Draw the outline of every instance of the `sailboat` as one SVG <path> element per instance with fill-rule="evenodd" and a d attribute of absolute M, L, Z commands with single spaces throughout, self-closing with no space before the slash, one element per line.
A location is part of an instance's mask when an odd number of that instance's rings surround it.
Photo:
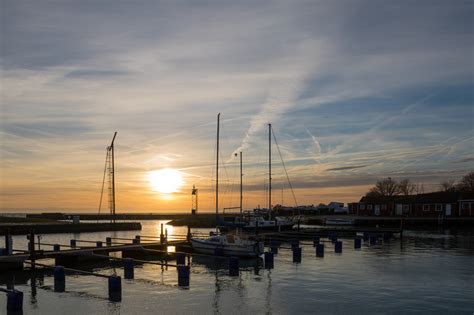
<path fill-rule="evenodd" d="M 219 254 L 228 256 L 247 257 L 256 257 L 264 253 L 264 244 L 254 240 L 246 239 L 237 234 L 230 234 L 224 235 L 220 235 L 212 235 L 209 237 L 204 239 L 193 237 L 191 239 L 191 245 L 195 251 L 208 254 Z M 216 166 L 216 222 L 220 220 L 218 213 L 219 205 L 219 138 L 220 112 L 217 117 L 217 143 Z"/>
<path fill-rule="evenodd" d="M 240 194 L 241 206 L 240 204 L 241 214 L 237 217 L 228 217 L 224 219 L 218 218 L 218 224 L 223 227 L 228 228 L 241 228 L 244 230 L 284 230 L 293 229 L 294 221 L 275 217 L 274 220 L 271 219 L 272 215 L 272 205 L 271 201 L 272 199 L 271 195 L 272 191 L 271 162 L 272 156 L 271 145 L 272 129 L 271 124 L 268 124 L 269 130 L 268 146 L 269 160 L 268 159 L 269 167 L 269 192 L 268 201 L 269 199 L 268 209 L 255 209 L 252 211 L 246 211 L 242 212 L 242 154 L 240 154 L 240 171 L 241 185 Z M 264 218 L 268 216 L 268 220 Z"/>

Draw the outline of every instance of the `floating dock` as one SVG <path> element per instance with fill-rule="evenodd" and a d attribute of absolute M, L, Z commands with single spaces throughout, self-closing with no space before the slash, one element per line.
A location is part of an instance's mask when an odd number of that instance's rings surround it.
<path fill-rule="evenodd" d="M 40 234 L 69 233 L 94 232 L 111 231 L 122 231 L 141 230 L 141 224 L 138 222 L 127 222 L 105 223 L 81 223 L 73 224 L 75 223 L 57 222 L 52 223 L 8 223 L 0 224 L 0 234 L 5 234 L 7 233 L 15 235 L 29 234 L 33 229 L 35 233 Z"/>

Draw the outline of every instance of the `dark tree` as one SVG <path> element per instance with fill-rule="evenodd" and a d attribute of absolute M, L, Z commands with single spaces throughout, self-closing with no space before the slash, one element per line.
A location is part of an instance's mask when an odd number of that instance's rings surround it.
<path fill-rule="evenodd" d="M 466 192 L 474 192 L 474 172 L 470 172 L 464 176 L 463 177 L 458 185 L 458 189 L 461 191 Z"/>
<path fill-rule="evenodd" d="M 402 179 L 398 184 L 398 190 L 399 194 L 407 196 L 410 195 L 414 194 L 418 189 L 417 185 L 413 183 L 408 179 Z"/>
<path fill-rule="evenodd" d="M 369 197 L 391 197 L 398 194 L 399 191 L 398 184 L 395 180 L 392 180 L 389 176 L 387 179 L 381 180 L 376 183 L 374 187 L 370 189 L 366 196 Z"/>
<path fill-rule="evenodd" d="M 455 181 L 453 180 L 445 180 L 440 183 L 440 186 L 442 190 L 443 191 L 447 192 L 451 191 L 455 191 L 456 189 Z"/>

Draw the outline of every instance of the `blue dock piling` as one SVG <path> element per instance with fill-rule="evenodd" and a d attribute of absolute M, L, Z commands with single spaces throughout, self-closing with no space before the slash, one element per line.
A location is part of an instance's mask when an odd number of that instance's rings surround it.
<path fill-rule="evenodd" d="M 7 293 L 7 311 L 12 312 L 17 312 L 21 313 L 23 309 L 23 292 L 16 290 L 12 290 L 8 292 Z"/>
<path fill-rule="evenodd" d="M 108 286 L 109 300 L 113 302 L 120 302 L 122 299 L 122 292 L 121 277 L 116 275 L 113 275 L 108 278 Z"/>
<path fill-rule="evenodd" d="M 320 242 L 320 238 L 321 237 L 317 236 L 313 238 L 313 247 L 317 247 L 315 246 L 318 245 Z"/>
<path fill-rule="evenodd" d="M 102 241 L 97 241 L 96 243 L 96 247 L 102 247 L 103 245 Z"/>
<path fill-rule="evenodd" d="M 178 286 L 181 287 L 189 287 L 190 279 L 190 266 L 180 265 L 177 267 L 178 275 Z"/>
<path fill-rule="evenodd" d="M 301 263 L 302 249 L 301 247 L 295 247 L 292 249 L 293 253 L 293 262 L 296 263 Z"/>
<path fill-rule="evenodd" d="M 316 257 L 320 257 L 320 258 L 324 257 L 324 244 L 317 244 L 316 247 Z"/>
<path fill-rule="evenodd" d="M 108 246 L 112 246 L 112 238 L 110 237 L 106 237 L 106 245 Z"/>
<path fill-rule="evenodd" d="M 264 254 L 264 258 L 265 268 L 269 269 L 273 269 L 274 267 L 274 254 L 271 252 L 265 252 Z"/>
<path fill-rule="evenodd" d="M 6 256 L 7 254 L 7 250 L 4 248 L 0 248 L 0 256 Z"/>
<path fill-rule="evenodd" d="M 13 242 L 12 235 L 8 234 L 6 234 L 5 237 L 5 247 L 7 255 L 12 255 L 13 253 Z"/>
<path fill-rule="evenodd" d="M 360 249 L 361 247 L 361 239 L 360 237 L 356 237 L 354 240 L 354 249 Z"/>
<path fill-rule="evenodd" d="M 134 263 L 133 259 L 129 258 L 125 258 L 123 261 L 124 271 L 124 278 L 127 279 L 134 279 Z"/>
<path fill-rule="evenodd" d="M 185 258 L 186 260 L 186 255 L 183 253 L 176 253 L 176 259 L 177 265 L 185 265 L 186 263 Z"/>
<path fill-rule="evenodd" d="M 229 260 L 229 275 L 232 276 L 238 276 L 239 274 L 239 258 L 237 257 L 230 257 Z"/>
<path fill-rule="evenodd" d="M 60 250 L 60 245 L 58 244 L 54 244 L 53 247 L 53 251 L 55 252 L 59 252 Z"/>
<path fill-rule="evenodd" d="M 335 241 L 335 253 L 342 253 L 342 241 Z"/>
<path fill-rule="evenodd" d="M 55 266 L 53 273 L 54 277 L 54 291 L 57 292 L 64 292 L 65 290 L 65 271 L 63 266 Z"/>
<path fill-rule="evenodd" d="M 70 247 L 72 248 L 76 248 L 76 240 L 75 239 L 71 239 L 70 242 Z"/>

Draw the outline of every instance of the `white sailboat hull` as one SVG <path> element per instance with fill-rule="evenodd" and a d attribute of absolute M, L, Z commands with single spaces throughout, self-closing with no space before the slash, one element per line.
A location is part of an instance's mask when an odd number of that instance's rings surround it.
<path fill-rule="evenodd" d="M 191 239 L 192 246 L 194 250 L 200 253 L 209 254 L 215 255 L 216 249 L 220 250 L 222 254 L 226 256 L 249 257 L 256 257 L 262 254 L 263 250 L 262 246 L 258 243 L 253 244 L 249 245 L 231 244 L 227 244 L 213 243 L 203 239 Z"/>

